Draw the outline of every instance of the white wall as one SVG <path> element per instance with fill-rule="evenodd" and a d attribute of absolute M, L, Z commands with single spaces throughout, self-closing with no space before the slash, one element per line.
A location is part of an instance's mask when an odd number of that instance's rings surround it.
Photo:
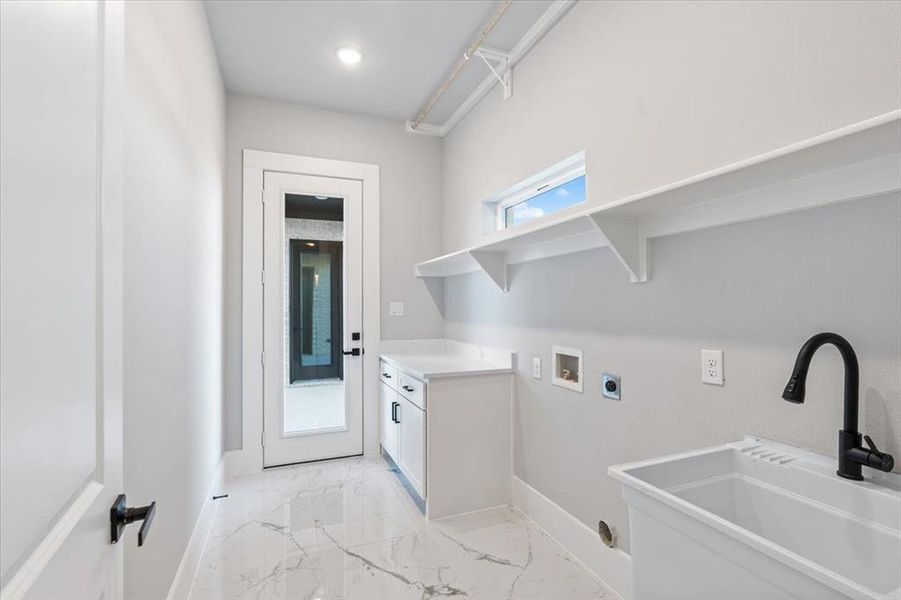
<path fill-rule="evenodd" d="M 388 119 L 324 110 L 301 105 L 240 95 L 229 94 L 227 98 L 227 180 L 225 217 L 226 227 L 226 394 L 227 448 L 241 448 L 241 362 L 242 150 L 252 149 L 376 164 L 380 166 L 381 249 L 380 253 L 381 303 L 381 333 L 383 339 L 439 337 L 444 329 L 440 312 L 426 289 L 412 274 L 415 263 L 438 254 L 440 247 L 441 183 L 442 179 L 441 139 L 404 133 L 402 123 Z M 405 301 L 405 317 L 388 317 L 389 301 Z"/>
<path fill-rule="evenodd" d="M 505 103 L 497 86 L 445 139 L 443 241 L 445 251 L 453 251 L 476 241 L 480 234 L 480 201 L 581 150 L 586 152 L 590 204 L 598 205 L 715 168 L 901 107 L 901 3 L 897 2 L 579 2 L 515 69 L 513 97 Z"/>
<path fill-rule="evenodd" d="M 126 539 L 126 595 L 131 598 L 165 598 L 223 451 L 222 383 L 223 335 L 223 200 L 225 128 L 225 95 L 202 4 L 195 2 L 127 2 L 126 7 L 126 62 L 127 82 L 125 166 L 125 280 L 124 301 L 125 403 L 124 410 L 126 490 L 130 506 L 157 500 L 157 513 L 147 544 L 137 549 L 134 527 Z"/>
<path fill-rule="evenodd" d="M 479 272 L 447 280 L 444 299 L 447 337 L 510 348 L 521 353 L 517 379 L 516 474 L 594 529 L 599 518 L 610 519 L 628 549 L 627 519 L 619 488 L 606 474 L 608 465 L 737 438 L 754 431 L 833 455 L 841 419 L 841 368 L 835 352 L 825 349 L 811 370 L 808 403 L 799 407 L 781 401 L 780 394 L 800 344 L 812 333 L 833 329 L 847 336 L 859 351 L 862 368 L 862 425 L 891 452 L 901 455 L 901 281 L 901 212 L 897 196 L 652 241 L 650 283 L 631 285 L 610 251 L 603 249 L 513 267 L 511 291 L 504 296 Z M 443 246 L 447 253 L 480 239 L 480 201 L 577 151 L 586 150 L 590 204 L 597 205 L 720 166 L 901 107 L 901 3 L 579 2 L 514 71 L 514 97 L 504 103 L 497 88 L 444 140 Z M 584 396 L 551 387 L 547 378 L 552 343 L 585 350 L 586 387 Z M 725 388 L 700 385 L 700 348 L 724 349 Z M 600 398 L 600 374 L 606 370 L 624 376 L 622 403 Z M 527 373 L 533 355 L 545 359 L 545 380 L 536 382 Z"/>

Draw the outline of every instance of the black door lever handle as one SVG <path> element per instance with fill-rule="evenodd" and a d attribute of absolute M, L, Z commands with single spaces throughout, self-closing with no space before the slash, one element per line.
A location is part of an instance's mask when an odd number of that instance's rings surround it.
<path fill-rule="evenodd" d="M 353 348 L 349 351 L 343 351 L 343 355 L 345 355 L 358 356 L 362 354 L 362 350 L 359 348 Z"/>
<path fill-rule="evenodd" d="M 148 506 L 133 508 L 126 507 L 126 495 L 120 494 L 110 509 L 111 539 L 112 544 L 117 543 L 121 537 L 125 526 L 136 521 L 142 521 L 141 527 L 138 533 L 138 546 L 142 546 L 149 533 L 149 530 L 155 516 L 156 502 L 152 502 Z"/>

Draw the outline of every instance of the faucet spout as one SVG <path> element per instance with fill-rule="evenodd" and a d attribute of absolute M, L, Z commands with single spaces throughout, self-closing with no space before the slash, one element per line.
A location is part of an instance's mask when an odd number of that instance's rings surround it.
<path fill-rule="evenodd" d="M 866 438 L 869 448 L 862 447 L 862 436 L 858 429 L 859 401 L 859 367 L 856 354 L 848 341 L 840 335 L 829 332 L 815 334 L 802 346 L 796 359 L 792 373 L 782 395 L 783 399 L 800 405 L 805 401 L 807 375 L 813 356 L 820 347 L 826 344 L 832 344 L 840 351 L 844 364 L 844 407 L 843 428 L 839 431 L 838 476 L 854 480 L 863 480 L 861 465 L 888 472 L 894 468 L 894 460 L 892 456 L 878 451 L 868 436 Z"/>
<path fill-rule="evenodd" d="M 844 364 L 844 431 L 858 431 L 859 377 L 859 366 L 855 351 L 849 342 L 843 337 L 835 333 L 825 332 L 814 335 L 802 346 L 796 359 L 792 374 L 783 392 L 783 399 L 796 403 L 803 403 L 805 399 L 807 375 L 813 356 L 819 348 L 826 344 L 832 344 L 840 351 Z"/>

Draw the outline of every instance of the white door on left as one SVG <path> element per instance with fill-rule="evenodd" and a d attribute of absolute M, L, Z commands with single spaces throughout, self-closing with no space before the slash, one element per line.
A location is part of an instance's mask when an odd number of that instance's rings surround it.
<path fill-rule="evenodd" d="M 110 508 L 122 488 L 122 179 L 123 5 L 119 2 L 0 2 L 0 598 L 113 598 L 122 596 L 122 543 L 111 544 Z"/>

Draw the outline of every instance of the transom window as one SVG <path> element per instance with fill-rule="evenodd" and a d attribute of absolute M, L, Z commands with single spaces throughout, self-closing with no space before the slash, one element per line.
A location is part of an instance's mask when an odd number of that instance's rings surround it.
<path fill-rule="evenodd" d="M 580 153 L 518 184 L 506 192 L 486 203 L 493 206 L 495 230 L 505 230 L 544 217 L 585 202 L 586 198 L 586 180 L 584 158 L 584 153 Z"/>

